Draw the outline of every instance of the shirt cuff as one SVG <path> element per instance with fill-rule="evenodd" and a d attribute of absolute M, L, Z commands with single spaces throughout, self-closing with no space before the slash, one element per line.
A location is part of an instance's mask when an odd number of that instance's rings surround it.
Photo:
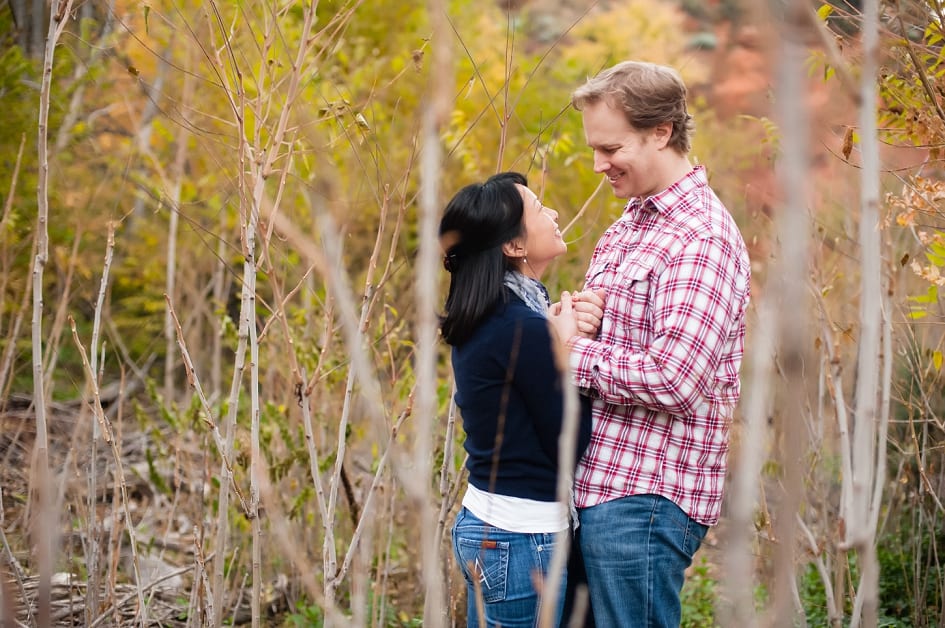
<path fill-rule="evenodd" d="M 569 364 L 575 385 L 583 390 L 593 390 L 593 382 L 592 378 L 594 357 L 597 352 L 599 342 L 580 336 L 575 336 L 568 340 L 569 354 Z"/>

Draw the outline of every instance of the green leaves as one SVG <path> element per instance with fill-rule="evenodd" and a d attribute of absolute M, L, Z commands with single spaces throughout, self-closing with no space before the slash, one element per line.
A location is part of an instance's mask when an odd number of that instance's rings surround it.
<path fill-rule="evenodd" d="M 923 318 L 927 316 L 932 305 L 938 303 L 938 287 L 935 283 L 928 287 L 926 294 L 918 296 L 912 296 L 908 297 L 908 301 L 919 304 L 922 307 L 915 307 L 909 312 L 908 316 L 915 320 Z"/>

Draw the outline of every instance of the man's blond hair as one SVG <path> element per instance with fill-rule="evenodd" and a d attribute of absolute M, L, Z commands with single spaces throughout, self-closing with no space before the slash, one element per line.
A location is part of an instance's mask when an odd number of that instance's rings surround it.
<path fill-rule="evenodd" d="M 688 154 L 691 147 L 691 137 L 694 132 L 692 116 L 688 114 L 686 101 L 687 89 L 679 74 L 672 68 L 657 64 L 633 61 L 625 61 L 602 71 L 573 92 L 571 100 L 573 106 L 580 111 L 587 105 L 602 101 L 623 112 L 630 125 L 636 130 L 647 130 L 667 122 L 672 123 L 673 129 L 668 144 L 682 154 Z"/>

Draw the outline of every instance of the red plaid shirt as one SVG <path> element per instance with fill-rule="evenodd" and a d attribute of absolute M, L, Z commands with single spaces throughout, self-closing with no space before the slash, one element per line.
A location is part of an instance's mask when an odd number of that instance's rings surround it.
<path fill-rule="evenodd" d="M 719 520 L 732 413 L 740 394 L 739 369 L 744 347 L 745 318 L 749 295 L 750 267 L 745 245 L 734 220 L 708 185 L 704 168 L 700 166 L 669 188 L 647 199 L 632 198 L 621 217 L 600 238 L 586 274 L 585 289 L 606 289 L 604 315 L 597 340 L 579 338 L 572 341 L 571 360 L 577 384 L 594 398 L 592 440 L 575 474 L 575 500 L 577 507 L 588 507 L 628 495 L 658 494 L 671 500 L 696 521 L 711 526 Z"/>

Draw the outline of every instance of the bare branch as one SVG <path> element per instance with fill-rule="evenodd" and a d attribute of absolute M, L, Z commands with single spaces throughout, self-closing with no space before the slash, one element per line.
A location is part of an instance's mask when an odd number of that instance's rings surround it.
<path fill-rule="evenodd" d="M 145 605 L 138 562 L 137 541 L 133 518 L 129 506 L 130 501 L 128 494 L 121 454 L 110 422 L 106 415 L 102 406 L 96 374 L 89 361 L 86 351 L 79 338 L 74 319 L 70 315 L 69 320 L 75 344 L 80 354 L 85 369 L 88 385 L 92 393 L 93 409 L 104 439 L 110 447 L 116 470 L 116 475 L 121 491 L 121 498 L 132 557 L 132 562 L 138 600 L 138 611 L 142 627 L 147 625 L 147 606 Z"/>
<path fill-rule="evenodd" d="M 38 548 L 37 559 L 40 575 L 38 602 L 38 621 L 40 625 L 50 625 L 51 582 L 55 559 L 57 519 L 53 503 L 53 495 L 48 456 L 48 432 L 46 411 L 47 399 L 43 369 L 43 334 L 42 325 L 43 303 L 43 274 L 48 258 L 48 194 L 49 190 L 48 125 L 54 52 L 72 6 L 72 0 L 51 0 L 51 14 L 43 57 L 43 69 L 40 94 L 37 147 L 39 172 L 37 188 L 37 247 L 33 264 L 33 289 L 32 352 L 34 388 L 34 403 L 37 427 L 35 459 L 38 471 L 36 489 L 39 495 L 39 514 L 35 519 L 32 535 Z M 38 24 L 40 17 L 34 15 L 34 23 Z"/>

